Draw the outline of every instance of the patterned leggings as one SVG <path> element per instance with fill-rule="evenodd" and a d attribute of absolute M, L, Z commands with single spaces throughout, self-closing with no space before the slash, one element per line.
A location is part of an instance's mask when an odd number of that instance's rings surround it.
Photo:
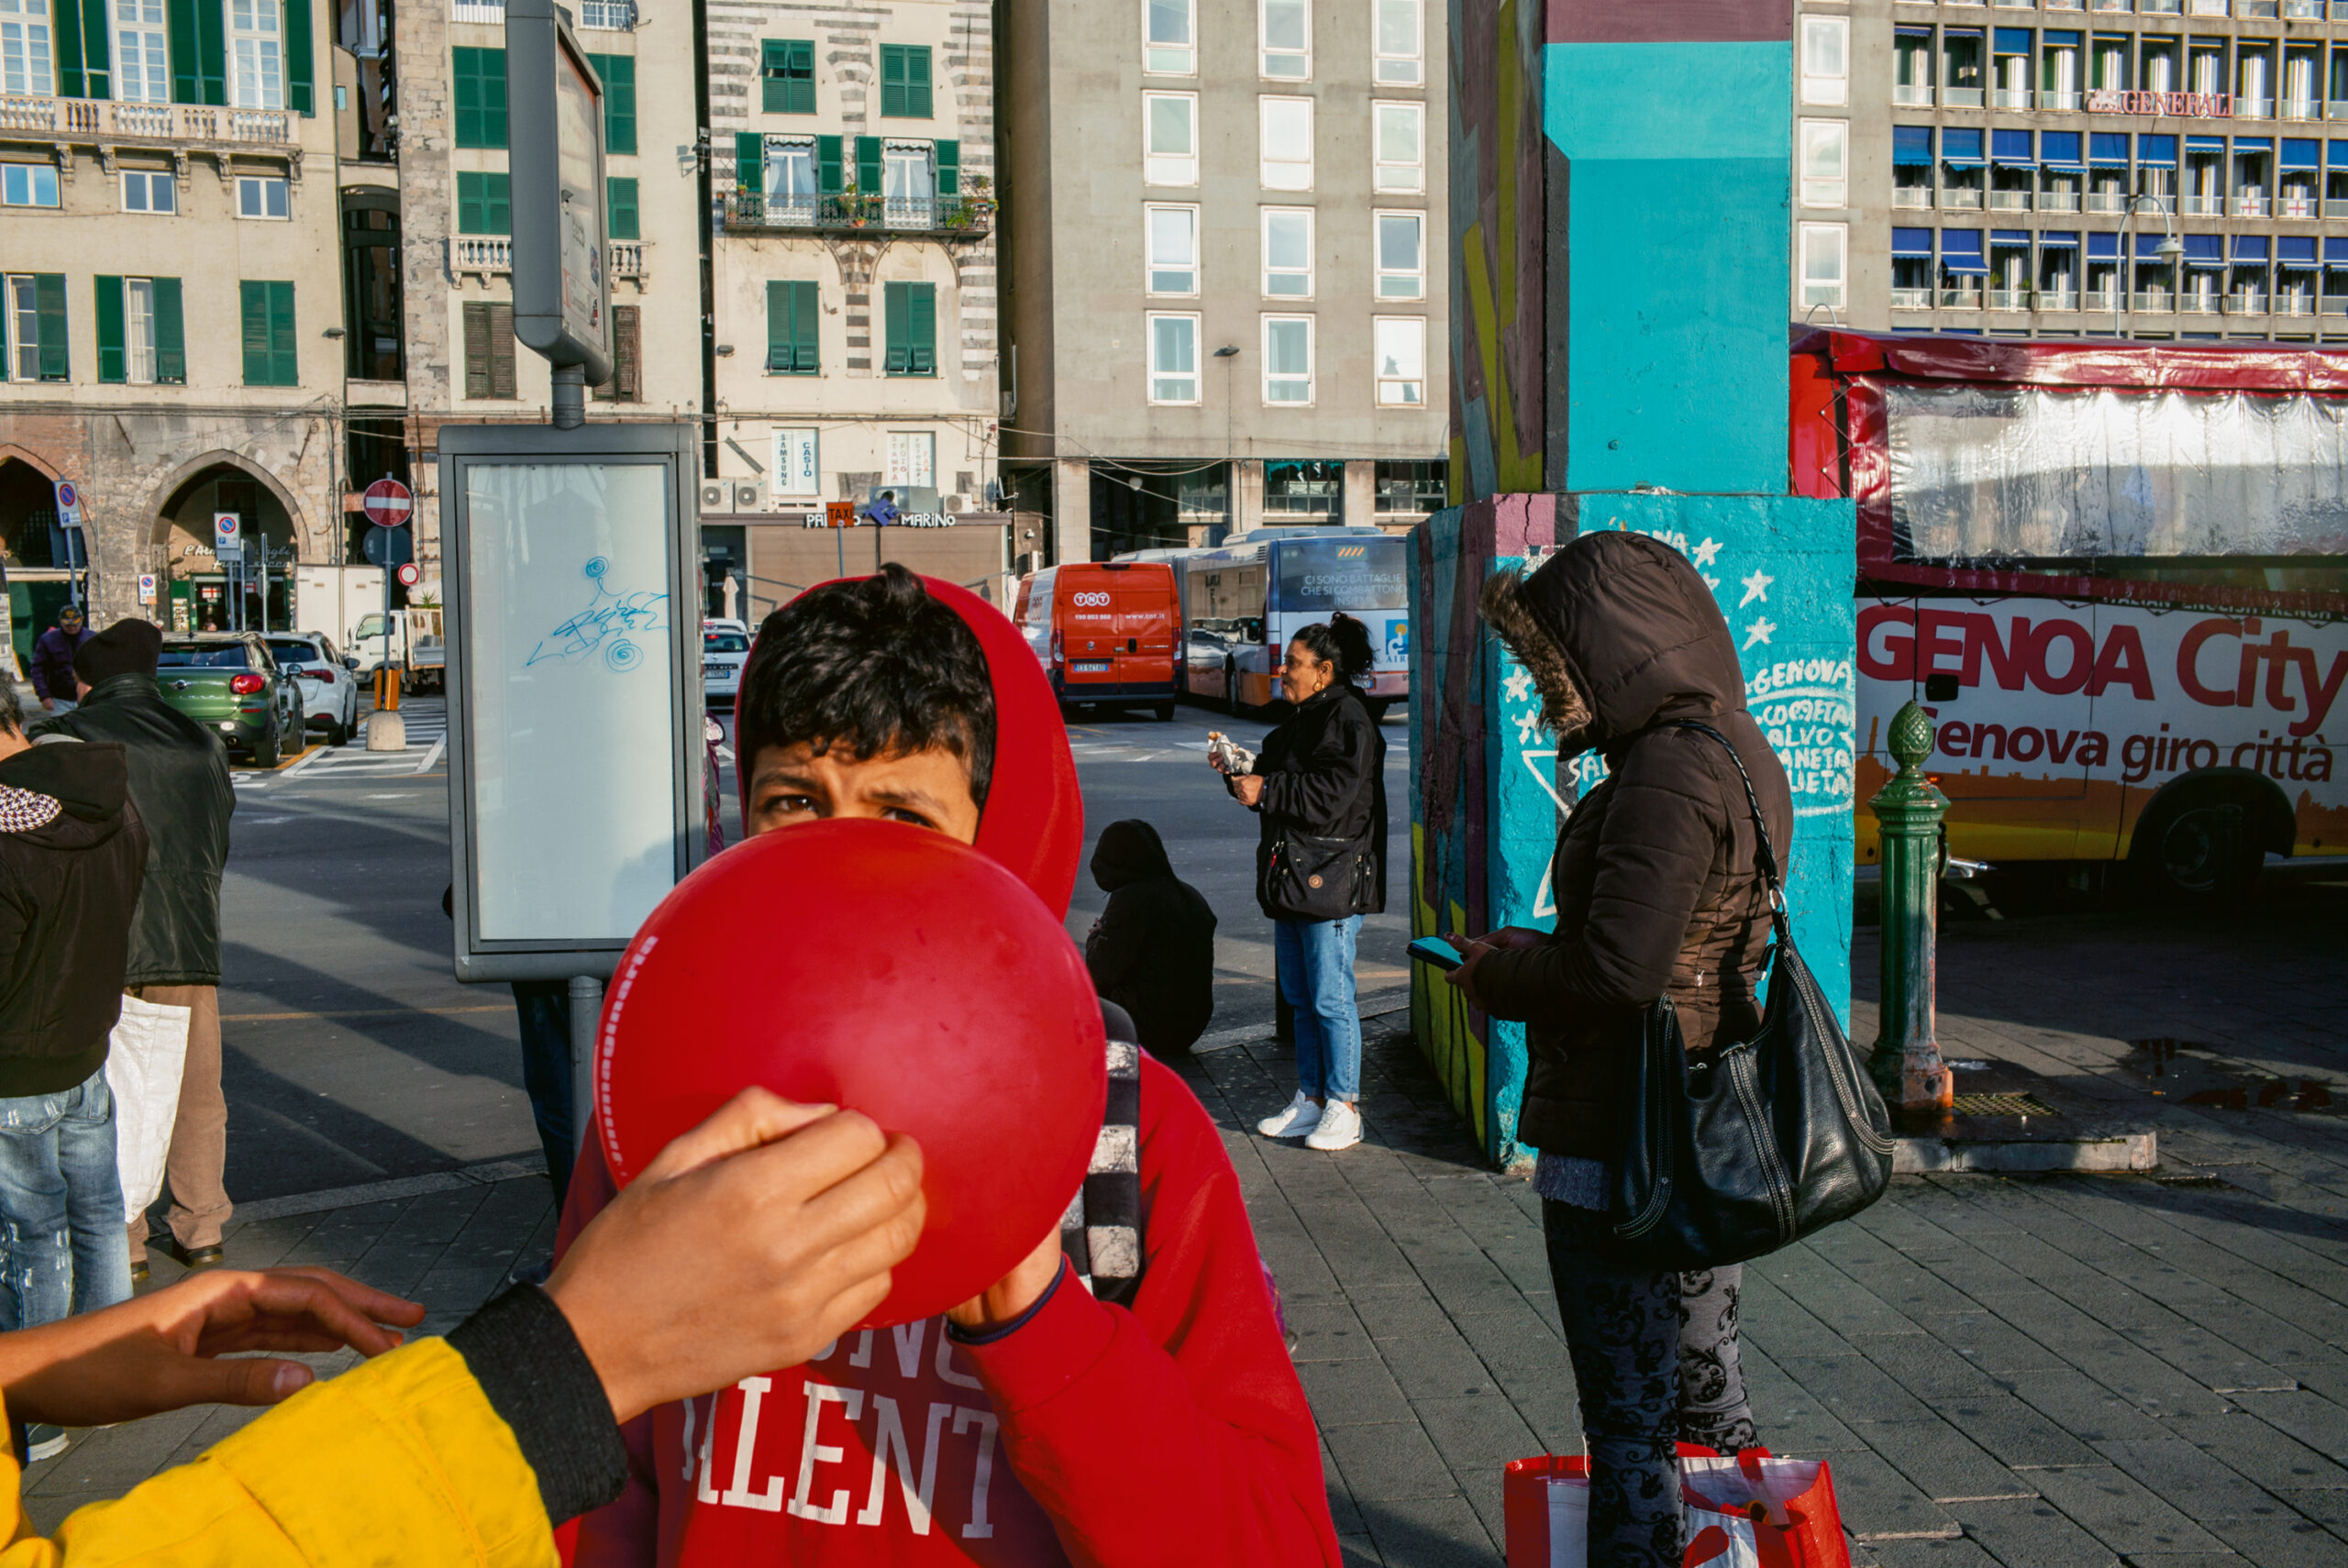
<path fill-rule="evenodd" d="M 1678 1568 L 1684 1552 L 1675 1443 L 1681 1441 L 1727 1451 L 1757 1443 L 1738 1358 L 1737 1317 L 1742 1268 L 1735 1266 L 1685 1275 L 1631 1273 L 1603 1260 L 1593 1246 L 1605 1221 L 1597 1211 L 1544 1200 L 1544 1227 L 1553 1281 L 1572 1364 L 1591 1472 L 1588 1568 Z"/>

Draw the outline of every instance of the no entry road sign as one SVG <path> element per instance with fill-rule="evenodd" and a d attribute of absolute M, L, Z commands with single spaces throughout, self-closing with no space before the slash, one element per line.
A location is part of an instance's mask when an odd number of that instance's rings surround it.
<path fill-rule="evenodd" d="M 368 486 L 363 497 L 363 510 L 369 521 L 380 526 L 394 528 L 404 526 L 413 513 L 413 498 L 408 487 L 395 480 L 384 478 Z"/>

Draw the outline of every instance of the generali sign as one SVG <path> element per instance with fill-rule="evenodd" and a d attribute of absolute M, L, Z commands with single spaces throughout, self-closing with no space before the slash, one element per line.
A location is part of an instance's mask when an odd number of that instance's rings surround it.
<path fill-rule="evenodd" d="M 2233 95 L 2229 94 L 2207 94 L 2105 89 L 2088 92 L 2085 96 L 2086 111 L 2095 113 L 2199 118 L 2222 118 L 2233 116 Z"/>

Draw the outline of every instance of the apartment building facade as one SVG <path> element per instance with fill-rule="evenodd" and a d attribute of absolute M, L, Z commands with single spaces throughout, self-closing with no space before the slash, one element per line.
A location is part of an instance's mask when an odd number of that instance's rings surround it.
<path fill-rule="evenodd" d="M 314 0 L 61 0 L 18 6 L 0 26 L 0 531 L 18 657 L 85 575 L 98 622 L 146 609 L 166 621 L 224 609 L 225 584 L 212 553 L 214 513 L 237 512 L 276 569 L 340 552 L 339 414 L 345 376 L 329 25 Z M 77 491 L 82 529 L 60 528 L 58 481 Z M 157 579 L 154 603 L 139 603 L 141 575 Z"/>
<path fill-rule="evenodd" d="M 1007 283 L 1002 441 L 1006 485 L 1038 535 L 1020 553 L 1073 561 L 1132 548 L 1205 543 L 1264 522 L 1413 524 L 1445 502 L 1448 283 L 1444 231 L 1447 198 L 1445 14 L 1424 0 L 1006 0 L 1002 191 Z"/>
<path fill-rule="evenodd" d="M 2348 341 L 2348 4 L 2310 0 L 1799 0 L 1793 316 L 1867 329 L 2062 337 L 2116 336 L 2170 340 Z"/>
<path fill-rule="evenodd" d="M 902 0 L 820 5 L 739 0 L 711 7 L 707 71 L 715 197 L 712 275 L 717 468 L 703 496 L 705 553 L 749 567 L 745 613 L 759 613 L 802 584 L 884 547 L 866 523 L 883 491 L 902 525 L 895 537 L 926 570 L 951 556 L 969 577 L 1002 572 L 1002 520 L 991 512 L 998 454 L 994 29 L 991 7 L 969 0 Z M 819 532 L 844 504 L 862 529 L 850 543 Z"/>

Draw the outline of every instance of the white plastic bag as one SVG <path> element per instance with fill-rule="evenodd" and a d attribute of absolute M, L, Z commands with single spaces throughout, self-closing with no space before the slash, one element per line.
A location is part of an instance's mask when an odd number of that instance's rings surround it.
<path fill-rule="evenodd" d="M 151 1003 L 126 994 L 117 1023 L 111 1033 L 105 1074 L 115 1107 L 118 1169 L 127 1222 L 134 1225 L 160 1195 L 177 1111 L 192 1014 L 188 1008 Z"/>

